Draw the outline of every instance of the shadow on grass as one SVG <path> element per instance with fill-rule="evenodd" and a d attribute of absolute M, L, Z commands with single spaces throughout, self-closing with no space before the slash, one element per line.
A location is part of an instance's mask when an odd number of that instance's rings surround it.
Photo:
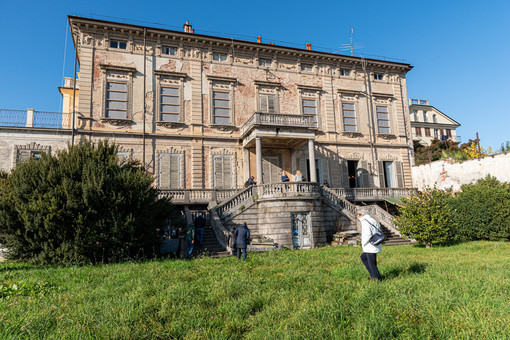
<path fill-rule="evenodd" d="M 385 280 L 392 279 L 400 276 L 404 276 L 412 274 L 420 274 L 424 273 L 426 268 L 427 264 L 423 263 L 412 263 L 406 268 L 394 268 L 386 272 L 382 275 L 382 279 Z"/>

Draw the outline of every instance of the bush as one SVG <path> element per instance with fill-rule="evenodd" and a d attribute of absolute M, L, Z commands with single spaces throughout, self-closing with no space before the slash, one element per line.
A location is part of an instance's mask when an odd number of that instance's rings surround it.
<path fill-rule="evenodd" d="M 455 237 L 459 240 L 510 240 L 510 183 L 500 183 L 496 178 L 489 175 L 485 178 L 479 180 L 474 184 L 463 185 L 460 192 L 452 199 L 450 199 L 450 205 L 456 212 L 457 226 L 455 230 Z"/>
<path fill-rule="evenodd" d="M 424 242 L 427 248 L 431 246 L 433 242 L 443 242 L 449 239 L 455 222 L 454 213 L 448 205 L 448 200 L 451 195 L 450 193 L 437 189 L 433 189 L 427 188 L 425 191 L 417 193 L 407 198 L 402 199 L 403 204 L 398 207 L 399 215 L 394 218 L 394 222 L 398 227 L 402 235 L 409 238 Z"/>
<path fill-rule="evenodd" d="M 156 246 L 155 229 L 162 226 L 172 211 L 172 206 L 167 199 L 158 199 L 158 191 L 152 185 L 154 178 L 136 163 L 130 162 L 119 164 L 116 158 L 117 147 L 106 142 L 101 142 L 95 146 L 90 143 L 74 146 L 59 152 L 54 156 L 43 154 L 40 160 L 31 160 L 20 164 L 4 180 L 0 180 L 0 242 L 10 249 L 9 257 L 41 263 L 90 263 L 115 261 L 150 256 L 154 253 Z"/>

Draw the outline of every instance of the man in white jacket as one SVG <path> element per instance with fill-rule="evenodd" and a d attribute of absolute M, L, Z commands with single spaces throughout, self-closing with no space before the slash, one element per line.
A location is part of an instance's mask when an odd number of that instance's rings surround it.
<path fill-rule="evenodd" d="M 370 243 L 370 238 L 380 227 L 378 222 L 368 214 L 368 211 L 364 208 L 358 208 L 358 217 L 361 223 L 362 229 L 361 237 L 361 241 L 363 252 L 361 256 L 361 260 L 370 274 L 369 280 L 373 280 L 380 281 L 381 277 L 379 271 L 377 267 L 377 253 L 381 252 L 382 245 L 380 244 L 376 246 Z"/>

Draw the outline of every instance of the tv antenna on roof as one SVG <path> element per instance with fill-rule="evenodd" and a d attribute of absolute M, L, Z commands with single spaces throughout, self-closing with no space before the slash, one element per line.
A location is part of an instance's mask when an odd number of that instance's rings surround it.
<path fill-rule="evenodd" d="M 351 27 L 350 32 L 350 41 L 351 47 L 350 52 L 351 50 L 351 56 L 353 56 L 353 27 Z"/>
<path fill-rule="evenodd" d="M 346 52 L 350 51 L 350 55 L 353 56 L 354 54 L 354 50 L 361 49 L 362 49 L 366 46 L 363 45 L 363 43 L 354 43 L 353 40 L 353 33 L 354 31 L 352 27 L 350 29 L 350 43 L 342 44 L 340 46 L 338 50 L 338 52 Z"/>

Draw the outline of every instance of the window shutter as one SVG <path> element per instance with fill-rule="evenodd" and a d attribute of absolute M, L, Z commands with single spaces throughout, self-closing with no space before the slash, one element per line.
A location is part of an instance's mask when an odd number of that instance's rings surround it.
<path fill-rule="evenodd" d="M 270 166 L 269 161 L 265 158 L 263 158 L 262 163 L 263 169 L 262 178 L 263 176 L 262 181 L 258 184 L 263 183 L 269 183 L 271 178 L 270 175 Z M 258 178 L 257 180 L 259 180 Z"/>
<path fill-rule="evenodd" d="M 395 166 L 397 183 L 398 188 L 403 188 L 404 186 L 403 171 L 402 166 L 402 162 L 398 161 L 393 162 L 394 166 Z"/>
<path fill-rule="evenodd" d="M 169 189 L 170 187 L 170 155 L 168 154 L 160 154 L 159 157 L 159 185 L 160 189 Z"/>
<path fill-rule="evenodd" d="M 259 95 L 259 108 L 260 112 L 267 113 L 268 111 L 267 95 Z"/>
<path fill-rule="evenodd" d="M 327 159 L 322 159 L 320 160 L 321 164 L 322 176 L 322 182 L 319 184 L 322 184 L 324 180 L 328 180 L 326 181 L 331 185 L 330 175 L 329 166 L 329 160 Z"/>
<path fill-rule="evenodd" d="M 343 159 L 341 159 L 340 162 L 339 167 L 340 165 L 340 186 L 343 188 L 347 188 L 349 187 L 348 182 L 348 171 L 347 160 Z"/>
<path fill-rule="evenodd" d="M 370 187 L 369 182 L 369 177 L 368 175 L 369 171 L 368 166 L 368 162 L 364 160 L 360 160 L 358 164 L 358 168 L 360 169 L 360 175 L 361 175 L 359 179 L 358 177 L 359 182 L 360 180 L 359 187 L 366 188 Z"/>
<path fill-rule="evenodd" d="M 223 159 L 223 166 L 224 182 L 223 184 L 224 188 L 232 188 L 233 186 L 233 167 L 232 156 L 224 156 Z"/>
<path fill-rule="evenodd" d="M 19 150 L 18 153 L 18 157 L 17 162 L 19 163 L 25 161 L 30 160 L 31 156 L 31 151 L 29 150 Z"/>
<path fill-rule="evenodd" d="M 223 188 L 224 183 L 223 178 L 223 157 L 219 156 L 215 156 L 214 159 L 214 184 L 215 188 Z"/>
<path fill-rule="evenodd" d="M 267 95 L 267 112 L 270 113 L 275 113 L 275 96 L 273 95 Z"/>
<path fill-rule="evenodd" d="M 180 166 L 181 158 L 179 154 L 174 154 L 170 155 L 170 188 L 176 188 L 180 189 L 181 188 L 180 181 Z"/>
<path fill-rule="evenodd" d="M 378 161 L 378 168 L 379 182 L 379 186 L 380 188 L 384 188 L 386 187 L 385 183 L 384 172 L 384 162 L 382 161 Z"/>

